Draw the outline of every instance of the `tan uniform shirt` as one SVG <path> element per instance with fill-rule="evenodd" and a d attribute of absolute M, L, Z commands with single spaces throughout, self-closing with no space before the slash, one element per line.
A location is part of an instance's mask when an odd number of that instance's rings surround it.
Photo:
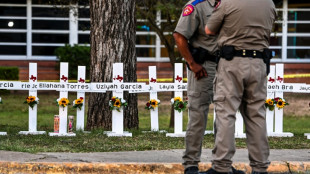
<path fill-rule="evenodd" d="M 261 51 L 265 48 L 269 48 L 269 40 L 273 25 L 276 18 L 276 10 L 274 4 L 272 0 L 222 0 L 220 4 L 214 11 L 212 15 L 207 24 L 210 31 L 215 32 L 219 31 L 218 42 L 218 46 L 221 47 L 226 45 L 230 45 L 235 46 L 235 50 L 240 50 L 244 49 L 249 50 L 257 50 Z"/>
<path fill-rule="evenodd" d="M 191 0 L 184 6 L 183 11 L 176 27 L 175 32 L 177 32 L 181 34 L 188 39 L 190 44 L 194 47 L 197 47 L 195 48 L 201 47 L 207 50 L 212 54 L 217 50 L 216 36 L 210 36 L 206 35 L 204 28 L 213 11 L 215 3 L 215 0 Z"/>

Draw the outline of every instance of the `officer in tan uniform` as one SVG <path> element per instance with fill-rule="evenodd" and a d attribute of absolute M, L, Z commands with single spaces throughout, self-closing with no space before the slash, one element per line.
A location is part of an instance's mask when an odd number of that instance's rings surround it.
<path fill-rule="evenodd" d="M 215 9 L 205 28 L 206 33 L 211 35 L 218 34 L 218 45 L 221 51 L 214 86 L 214 102 L 216 113 L 216 124 L 217 132 L 213 152 L 212 168 L 205 173 L 231 172 L 232 158 L 235 152 L 235 143 L 234 136 L 236 113 L 239 108 L 243 117 L 245 125 L 250 164 L 252 168 L 252 173 L 266 173 L 268 167 L 270 163 L 268 159 L 269 155 L 269 146 L 267 136 L 265 114 L 266 116 L 266 109 L 264 105 L 267 94 L 266 87 L 267 82 L 265 77 L 268 73 L 271 56 L 271 51 L 268 49 L 269 45 L 269 40 L 273 24 L 276 18 L 276 12 L 274 4 L 271 0 L 222 0 Z"/>
<path fill-rule="evenodd" d="M 204 28 L 215 6 L 215 0 L 190 0 L 184 7 L 184 8 L 173 35 L 175 39 L 178 48 L 181 54 L 185 59 L 190 70 L 188 73 L 188 87 L 187 91 L 189 106 L 189 120 L 186 131 L 185 142 L 186 149 L 183 156 L 183 165 L 185 169 L 184 174 L 194 174 L 198 173 L 198 164 L 200 161 L 203 137 L 206 129 L 206 124 L 208 115 L 209 107 L 213 97 L 213 82 L 215 75 L 216 64 L 215 62 L 216 58 L 215 54 L 217 50 L 216 41 L 216 37 L 206 35 Z"/>

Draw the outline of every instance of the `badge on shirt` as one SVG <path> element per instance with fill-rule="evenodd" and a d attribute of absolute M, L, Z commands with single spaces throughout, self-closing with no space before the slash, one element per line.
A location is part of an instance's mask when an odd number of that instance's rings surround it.
<path fill-rule="evenodd" d="M 183 11 L 183 15 L 181 16 L 187 16 L 191 14 L 194 10 L 194 7 L 190 4 L 188 4 L 184 9 Z"/>

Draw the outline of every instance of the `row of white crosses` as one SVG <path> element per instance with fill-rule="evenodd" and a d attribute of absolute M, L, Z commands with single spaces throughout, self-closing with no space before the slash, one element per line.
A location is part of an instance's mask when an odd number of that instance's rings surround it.
<path fill-rule="evenodd" d="M 29 95 L 37 97 L 37 90 L 55 90 L 60 91 L 60 98 L 68 98 L 68 91 L 77 92 L 77 98 L 83 97 L 85 100 L 85 92 L 100 92 L 113 91 L 113 96 L 123 98 L 123 91 L 127 90 L 133 93 L 136 92 L 150 92 L 150 99 L 157 99 L 157 92 L 174 91 L 174 96 L 183 98 L 183 93 L 187 88 L 187 84 L 183 83 L 183 65 L 179 63 L 175 64 L 175 83 L 156 83 L 156 66 L 149 67 L 149 85 L 145 85 L 144 83 L 123 83 L 123 63 L 117 63 L 113 64 L 113 83 L 85 83 L 85 66 L 78 66 L 78 83 L 68 83 L 68 63 L 61 63 L 60 74 L 60 83 L 37 82 L 37 67 L 36 63 L 29 63 L 29 82 L 1 82 L 0 89 L 29 90 Z M 309 85 L 303 84 L 283 84 L 283 64 L 276 64 L 277 67 L 271 66 L 271 72 L 268 78 L 268 94 L 267 98 L 279 97 L 283 98 L 283 92 L 305 92 L 309 93 L 310 90 Z M 269 136 L 293 136 L 293 134 L 283 132 L 283 110 L 276 109 L 273 111 L 267 111 L 266 119 L 267 121 L 267 130 Z M 108 136 L 132 136 L 132 134 L 124 131 L 123 128 L 123 110 L 119 112 L 113 109 L 112 114 L 112 132 L 106 132 Z M 60 122 L 59 133 L 52 132 L 48 134 L 51 136 L 75 136 L 75 133 L 67 133 L 67 107 L 63 108 L 60 105 L 59 110 Z M 36 105 L 32 108 L 29 107 L 29 131 L 21 131 L 20 134 L 44 134 L 44 131 L 37 131 L 37 107 Z M 186 132 L 183 132 L 183 113 L 175 111 L 175 118 L 174 133 L 168 133 L 167 136 L 176 137 L 184 137 Z M 235 138 L 244 138 L 245 134 L 243 131 L 243 120 L 239 111 L 236 115 Z M 153 110 L 150 110 L 151 120 L 151 131 L 159 131 L 158 116 L 158 107 Z M 77 109 L 77 114 L 76 129 L 84 131 L 84 105 L 81 110 Z M 214 129 L 210 131 L 206 131 L 205 133 L 213 133 Z M 0 135 L 7 135 L 3 131 Z M 307 134 L 308 139 L 310 135 Z"/>
<path fill-rule="evenodd" d="M 149 86 L 144 83 L 123 83 L 123 63 L 117 63 L 113 64 L 113 83 L 95 83 L 85 84 L 85 66 L 78 66 L 78 83 L 68 83 L 68 63 L 61 62 L 60 65 L 60 82 L 38 82 L 37 73 L 37 63 L 29 63 L 29 82 L 0 82 L 0 89 L 17 90 L 29 90 L 29 96 L 33 96 L 37 98 L 37 90 L 55 90 L 60 92 L 59 98 L 68 98 L 68 92 L 77 92 L 77 98 L 81 97 L 85 98 L 85 92 L 100 92 L 113 91 L 113 95 L 119 98 L 123 98 L 123 91 L 138 92 L 150 92 L 150 97 L 156 99 L 157 99 L 157 92 L 170 91 L 175 91 L 175 96 L 183 98 L 183 93 L 188 85 L 183 83 L 183 65 L 180 63 L 175 65 L 175 77 L 176 83 L 154 83 Z M 112 131 L 106 132 L 108 136 L 132 136 L 132 134 L 124 131 L 123 128 L 123 111 L 121 108 L 120 112 L 113 110 L 112 113 Z M 67 133 L 67 120 L 68 114 L 67 107 L 59 106 L 59 132 L 50 132 L 49 136 L 75 136 L 75 133 Z M 37 104 L 33 108 L 29 107 L 29 131 L 21 131 L 20 134 L 45 134 L 45 131 L 37 131 Z M 175 133 L 167 134 L 167 136 L 177 137 L 184 136 L 183 127 L 183 113 L 175 111 Z M 77 109 L 77 114 L 76 129 L 84 131 L 84 105 L 81 110 Z M 158 120 L 158 107 L 154 111 L 151 109 L 151 131 L 158 131 L 159 127 Z M 156 82 L 156 67 L 149 67 L 154 69 L 155 76 L 150 78 L 150 82 Z M 6 135 L 5 131 L 2 135 Z"/>
<path fill-rule="evenodd" d="M 174 97 L 179 97 L 183 100 L 184 100 L 183 96 L 183 92 L 187 90 L 187 84 L 183 82 L 183 64 L 181 63 L 176 63 L 174 69 L 174 83 L 157 83 L 156 66 L 149 66 L 149 74 L 150 96 L 150 100 L 154 99 L 158 100 L 157 95 L 158 92 L 163 92 L 170 91 L 174 92 Z M 179 112 L 175 110 L 174 113 L 174 132 L 172 133 L 167 133 L 166 136 L 169 137 L 183 137 L 185 136 L 185 132 L 183 130 L 183 112 Z M 154 110 L 150 110 L 151 124 L 151 131 L 157 131 L 164 132 L 159 130 L 158 115 L 158 108 L 157 106 Z M 211 130 L 212 131 L 208 130 L 204 133 L 206 134 L 212 133 L 215 131 Z"/>

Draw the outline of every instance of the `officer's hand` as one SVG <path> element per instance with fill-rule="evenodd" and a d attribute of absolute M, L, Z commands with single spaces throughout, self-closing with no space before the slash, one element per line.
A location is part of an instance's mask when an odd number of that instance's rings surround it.
<path fill-rule="evenodd" d="M 201 78 L 209 76 L 207 74 L 207 72 L 203 67 L 202 65 L 195 63 L 197 62 L 193 62 L 190 64 L 190 68 L 195 74 L 195 78 L 197 78 L 197 80 L 201 79 Z"/>
<path fill-rule="evenodd" d="M 195 76 L 197 79 L 198 80 L 204 77 L 207 77 L 208 76 L 207 72 L 203 67 L 202 70 L 199 72 L 195 74 Z"/>

